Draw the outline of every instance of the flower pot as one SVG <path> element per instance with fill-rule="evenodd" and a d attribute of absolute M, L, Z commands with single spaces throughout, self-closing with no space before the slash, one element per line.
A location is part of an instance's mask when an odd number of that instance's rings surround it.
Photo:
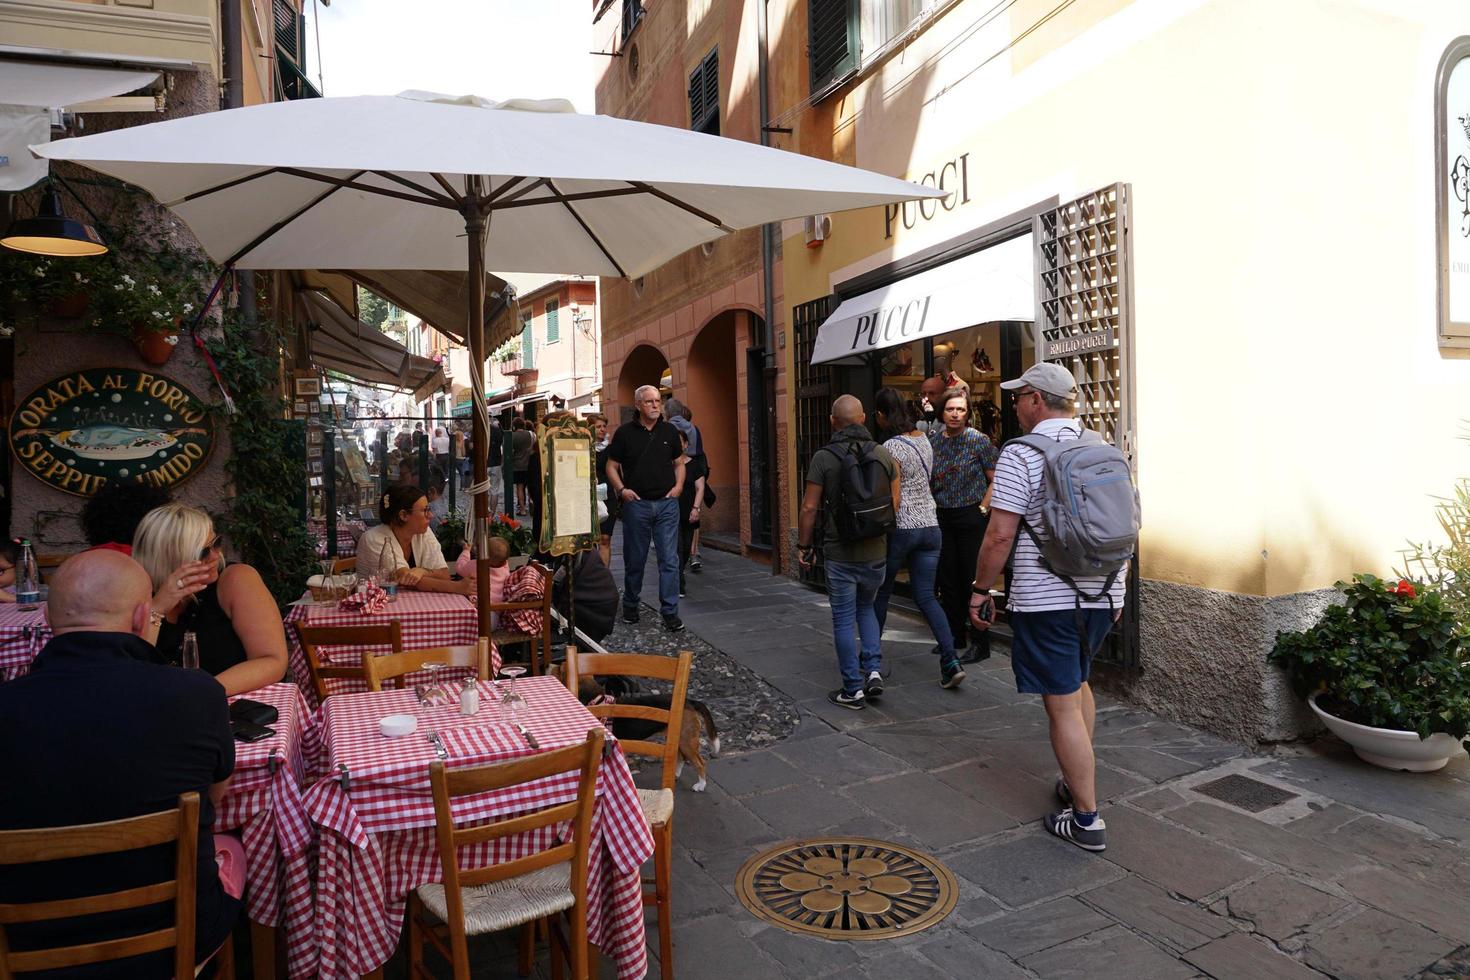
<path fill-rule="evenodd" d="M 135 324 L 132 331 L 132 339 L 142 359 L 151 366 L 162 366 L 168 362 L 178 342 L 178 334 L 174 329 L 161 333 Z"/>
<path fill-rule="evenodd" d="M 90 296 L 86 291 L 80 291 L 53 299 L 45 309 L 45 313 L 50 316 L 56 318 L 74 319 L 82 317 L 86 312 L 90 303 Z"/>
<path fill-rule="evenodd" d="M 1424 740 L 1416 732 L 1377 728 L 1354 723 L 1330 714 L 1318 705 L 1315 693 L 1308 698 L 1309 706 L 1331 731 L 1350 745 L 1358 757 L 1371 764 L 1389 769 L 1417 772 L 1434 771 L 1444 767 L 1450 759 L 1464 751 L 1460 740 L 1448 734 L 1437 733 Z"/>

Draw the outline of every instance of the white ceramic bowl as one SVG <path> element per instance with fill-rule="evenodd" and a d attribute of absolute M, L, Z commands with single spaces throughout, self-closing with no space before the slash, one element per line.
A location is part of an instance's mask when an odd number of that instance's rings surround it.
<path fill-rule="evenodd" d="M 381 718 L 379 722 L 380 733 L 386 737 L 399 737 L 411 734 L 417 729 L 417 718 L 411 714 L 395 714 Z"/>
<path fill-rule="evenodd" d="M 1308 699 L 1311 708 L 1328 728 L 1351 746 L 1356 754 L 1365 761 L 1384 768 L 1417 772 L 1433 771 L 1444 767 L 1450 759 L 1464 751 L 1459 740 L 1448 734 L 1437 733 L 1424 740 L 1415 732 L 1376 728 L 1351 722 L 1328 713 L 1317 705 L 1315 694 Z"/>

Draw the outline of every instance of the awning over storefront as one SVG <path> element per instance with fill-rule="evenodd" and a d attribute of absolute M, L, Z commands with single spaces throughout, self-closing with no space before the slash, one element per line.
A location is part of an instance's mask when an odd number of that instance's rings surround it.
<path fill-rule="evenodd" d="M 440 365 L 431 359 L 414 355 L 387 336 L 353 318 L 323 293 L 303 289 L 297 293 L 300 320 L 308 325 L 307 343 L 311 361 L 320 368 L 340 372 L 369 384 L 385 385 L 411 391 L 416 402 L 444 386 L 445 380 Z"/>
<path fill-rule="evenodd" d="M 1035 300 L 1033 238 L 1027 234 L 843 301 L 820 326 L 812 357 L 812 364 L 826 363 L 935 336 L 981 323 L 1035 319 Z"/>
<path fill-rule="evenodd" d="M 129 92 L 151 85 L 159 78 L 159 72 L 120 69 L 15 59 L 0 57 L 0 149 L 0 192 L 18 192 L 33 185 L 47 175 L 48 163 L 29 152 L 28 145 L 49 141 L 50 136 L 50 111 Z"/>
<path fill-rule="evenodd" d="M 300 273 L 301 281 L 306 285 L 327 291 L 345 311 L 355 310 L 354 285 L 360 285 L 423 321 L 456 343 L 466 345 L 467 274 L 463 272 L 423 270 L 315 270 Z M 504 316 L 506 282 L 492 274 L 486 274 L 486 350 L 494 349 L 511 335 L 511 318 Z"/>
<path fill-rule="evenodd" d="M 510 408 L 529 402 L 536 401 L 551 400 L 553 392 L 537 392 L 509 399 L 493 402 L 487 406 L 488 410 L 492 415 Z"/>

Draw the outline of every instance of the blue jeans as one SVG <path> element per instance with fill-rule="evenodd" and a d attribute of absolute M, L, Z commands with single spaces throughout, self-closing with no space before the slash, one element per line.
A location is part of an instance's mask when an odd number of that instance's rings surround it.
<path fill-rule="evenodd" d="M 679 562 L 679 502 L 671 497 L 654 500 L 637 500 L 623 503 L 619 519 L 623 530 L 623 557 L 625 568 L 625 585 L 622 601 L 625 609 L 637 610 L 650 542 L 654 544 L 659 568 L 660 611 L 663 616 L 678 615 Z"/>
<path fill-rule="evenodd" d="M 832 615 L 835 647 L 845 693 L 852 694 L 862 691 L 867 674 L 881 669 L 880 631 L 874 603 L 884 579 L 886 561 L 867 563 L 829 560 L 825 562 L 828 597 Z M 861 651 L 856 643 L 859 636 L 861 641 Z"/>
<path fill-rule="evenodd" d="M 939 645 L 939 654 L 941 665 L 955 659 L 954 638 L 945 614 L 935 593 L 936 574 L 941 552 L 942 534 L 938 525 L 915 529 L 896 528 L 889 533 L 886 575 L 875 600 L 875 611 L 881 635 L 885 623 L 889 602 L 894 590 L 898 571 L 907 566 L 911 593 Z"/>

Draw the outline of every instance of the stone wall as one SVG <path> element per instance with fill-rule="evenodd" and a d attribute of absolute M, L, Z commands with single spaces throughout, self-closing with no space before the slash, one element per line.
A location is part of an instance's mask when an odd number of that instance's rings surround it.
<path fill-rule="evenodd" d="M 87 315 L 75 320 L 46 319 L 17 325 L 15 336 L 14 389 L 18 401 L 53 378 L 78 370 L 110 366 L 146 368 L 131 342 L 125 337 L 97 330 Z M 167 248 L 197 248 L 197 241 L 180 220 L 142 193 L 110 187 L 110 181 L 80 167 L 54 164 L 58 172 L 85 201 L 101 222 L 103 237 L 122 234 Z M 76 519 L 85 499 L 56 490 L 28 473 L 20 462 L 12 459 L 10 535 L 30 537 L 42 553 L 74 551 L 85 545 Z M 92 115 L 85 118 L 85 133 L 100 132 L 216 110 L 219 105 L 218 86 L 208 71 L 172 71 L 165 113 Z M 217 421 L 213 452 L 201 468 L 173 491 L 175 499 L 218 514 L 226 510 L 230 492 L 224 465 L 231 452 L 224 426 Z M 169 362 L 156 372 L 180 383 L 208 404 L 219 400 L 218 389 L 198 352 L 183 337 Z M 69 214 L 80 210 L 74 199 L 64 193 L 62 198 Z M 34 202 L 29 199 L 19 212 L 28 214 Z"/>
<path fill-rule="evenodd" d="M 1244 744 L 1287 740 L 1321 728 L 1305 703 L 1293 693 L 1283 673 L 1266 662 L 1278 631 L 1302 629 L 1315 623 L 1324 608 L 1341 597 L 1334 589 L 1274 597 L 1251 596 L 1145 579 L 1141 594 L 1141 671 L 1120 685 L 1127 698 L 1150 710 Z"/>

